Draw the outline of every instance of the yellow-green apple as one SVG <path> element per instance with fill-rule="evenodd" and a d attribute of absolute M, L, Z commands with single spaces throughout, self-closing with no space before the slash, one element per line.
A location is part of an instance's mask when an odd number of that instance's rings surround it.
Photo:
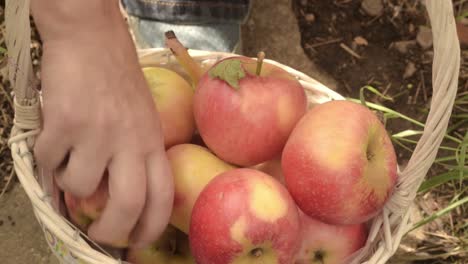
<path fill-rule="evenodd" d="M 171 225 L 170 224 L 156 242 L 145 248 L 134 248 L 130 247 L 127 252 L 126 260 L 134 264 L 195 264 L 194 259 L 190 252 L 188 236 L 184 233 Z"/>
<path fill-rule="evenodd" d="M 190 142 L 195 130 L 195 123 L 193 113 L 193 88 L 184 78 L 174 71 L 160 67 L 143 67 L 143 73 L 148 84 L 157 109 L 159 114 L 164 137 L 164 142 L 166 149 L 174 145 Z"/>
<path fill-rule="evenodd" d="M 175 190 L 174 191 L 174 203 L 170 223 L 184 232 L 188 234 L 191 214 L 193 206 L 203 188 L 214 178 L 221 173 L 235 168 L 234 167 L 218 158 L 208 149 L 199 145 L 189 144 L 182 144 L 171 147 L 167 152 L 168 159 L 170 163 L 174 179 Z"/>
<path fill-rule="evenodd" d="M 378 214 L 392 193 L 397 179 L 397 165 L 395 151 L 384 126 L 372 111 L 360 104 L 343 100 L 338 100 L 321 104 L 314 107 L 300 120 L 291 134 L 282 153 L 282 167 L 287 188 L 301 210 L 308 215 L 328 224 L 355 224 L 364 222 Z"/>
<path fill-rule="evenodd" d="M 358 250 L 364 246 L 367 238 L 367 230 L 364 223 L 352 225 L 330 225 L 312 218 L 300 211 L 302 241 L 302 245 L 295 264 L 342 264 L 347 263 L 350 257 Z"/>
<path fill-rule="evenodd" d="M 301 83 L 292 75 L 276 65 L 263 61 L 264 53 L 260 51 L 258 60 L 242 56 L 233 56 L 220 60 L 205 70 L 193 59 L 171 30 L 166 35 L 166 45 L 189 74 L 196 87 L 194 98 L 194 115 L 197 128 L 205 144 L 219 157 L 229 163 L 244 167 L 249 167 L 272 159 L 280 153 L 290 133 L 298 121 L 305 113 L 307 109 L 307 99 Z"/>
<path fill-rule="evenodd" d="M 307 112 L 307 99 L 302 86 L 296 78 L 281 68 L 272 64 L 264 62 L 257 73 L 257 60 L 241 56 L 233 56 L 219 61 L 202 76 L 199 82 L 194 95 L 194 114 L 197 127 L 204 141 L 211 150 L 222 159 L 230 163 L 245 167 L 250 166 L 273 159 L 276 155 L 280 154 L 292 130 L 301 117 Z"/>
<path fill-rule="evenodd" d="M 214 263 L 218 264 L 237 263 L 267 263 L 290 264 L 297 255 L 301 246 L 300 223 L 297 207 L 285 187 L 272 177 L 260 171 L 248 168 L 237 168 L 216 176 L 201 192 L 193 208 L 190 225 L 189 238 L 192 253 L 197 263 Z"/>

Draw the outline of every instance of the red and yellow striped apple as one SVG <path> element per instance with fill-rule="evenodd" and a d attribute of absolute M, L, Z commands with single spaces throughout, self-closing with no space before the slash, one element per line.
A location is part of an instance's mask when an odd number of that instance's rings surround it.
<path fill-rule="evenodd" d="M 156 242 L 145 248 L 129 248 L 127 254 L 126 261 L 130 262 L 133 264 L 195 264 L 194 259 L 190 252 L 188 236 L 184 233 L 169 224 L 165 231 Z"/>
<path fill-rule="evenodd" d="M 174 179 L 175 190 L 174 191 L 174 203 L 170 223 L 184 232 L 188 234 L 191 214 L 195 202 L 203 188 L 214 178 L 221 173 L 235 168 L 234 167 L 218 158 L 208 149 L 204 147 L 192 144 L 181 144 L 172 147 L 166 152 L 171 166 Z"/>
<path fill-rule="evenodd" d="M 233 263 L 267 263 L 290 264 L 299 252 L 301 240 L 300 233 L 300 222 L 297 207 L 285 187 L 272 177 L 257 170 L 246 168 L 238 168 L 223 173 L 214 178 L 201 192 L 193 208 L 191 219 L 189 236 L 190 246 L 196 262 L 201 264 L 210 263 L 222 264 Z"/>
<path fill-rule="evenodd" d="M 364 222 L 375 216 L 381 210 L 393 191 L 397 178 L 397 167 L 395 151 L 386 130 L 375 114 L 367 108 L 360 104 L 343 100 L 338 100 L 325 103 L 315 106 L 299 121 L 288 140 L 282 154 L 282 166 L 287 188 L 301 210 L 308 215 L 329 224 L 355 224 Z"/>
<path fill-rule="evenodd" d="M 272 159 L 281 152 L 287 139 L 297 122 L 305 113 L 307 109 L 307 99 L 302 86 L 295 77 L 284 70 L 272 64 L 265 62 L 257 74 L 257 60 L 241 56 L 224 58 L 211 67 L 200 79 L 194 95 L 194 114 L 197 127 L 205 143 L 220 158 L 232 164 L 244 167 L 248 167 Z"/>
<path fill-rule="evenodd" d="M 159 115 L 163 132 L 164 142 L 166 149 L 177 144 L 189 143 L 195 130 L 195 122 L 193 114 L 193 88 L 184 78 L 174 71 L 160 67 L 144 67 L 143 72 L 149 87 Z"/>
<path fill-rule="evenodd" d="M 342 264 L 346 263 L 350 256 L 365 245 L 367 237 L 367 230 L 365 224 L 347 225 L 329 225 L 312 218 L 308 216 L 300 211 L 302 242 L 301 249 L 295 262 L 295 264 Z"/>

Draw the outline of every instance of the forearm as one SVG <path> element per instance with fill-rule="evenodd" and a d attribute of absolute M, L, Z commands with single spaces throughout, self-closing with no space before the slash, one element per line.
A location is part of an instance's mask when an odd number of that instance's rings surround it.
<path fill-rule="evenodd" d="M 100 34 L 112 31 L 113 33 L 118 32 L 124 33 L 126 29 L 125 24 L 119 9 L 119 0 L 31 0 L 31 7 L 33 18 L 44 41 L 67 38 L 74 36 L 81 38 L 88 35 L 92 35 L 96 33 Z"/>

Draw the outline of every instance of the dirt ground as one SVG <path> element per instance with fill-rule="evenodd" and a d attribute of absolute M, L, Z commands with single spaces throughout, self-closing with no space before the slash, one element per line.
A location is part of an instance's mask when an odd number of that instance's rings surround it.
<path fill-rule="evenodd" d="M 255 56 L 260 49 L 266 52 L 267 57 L 293 67 L 313 77 L 346 96 L 359 97 L 359 87 L 370 84 L 385 94 L 394 98 L 394 102 L 382 100 L 369 94 L 367 98 L 399 111 L 419 120 L 424 120 L 430 100 L 432 50 L 427 39 L 421 45 L 416 41 L 419 32 L 429 25 L 421 2 L 416 0 L 386 0 L 380 15 L 370 15 L 361 9 L 361 0 L 339 0 L 331 1 L 309 0 L 255 0 L 250 18 L 242 28 L 244 55 Z M 0 262 L 7 264 L 21 264 L 25 263 L 56 264 L 57 262 L 46 246 L 42 233 L 33 215 L 30 203 L 18 181 L 13 177 L 6 193 L 0 200 Z M 0 90 L 0 103 L 2 110 L 0 129 L 0 192 L 10 178 L 11 164 L 6 143 L 12 121 L 11 106 L 7 97 Z M 433 261 L 411 262 L 404 257 L 408 255 L 408 251 L 402 250 L 399 255 L 393 258 L 392 263 L 450 263 L 437 260 Z M 420 232 L 414 232 L 404 242 L 406 247 L 413 249 L 423 236 Z M 396 122 L 389 122 L 389 131 L 398 131 L 412 126 Z M 398 148 L 400 165 L 410 157 L 408 152 Z M 0 85 L 8 88 L 8 82 L 2 79 Z M 414 218 L 421 219 L 419 213 L 415 209 Z M 0 12 L 0 19 L 3 19 L 3 8 Z M 431 173 L 437 173 L 436 165 Z M 0 1 L 2 7 L 5 1 Z M 431 201 L 431 195 L 426 200 Z"/>

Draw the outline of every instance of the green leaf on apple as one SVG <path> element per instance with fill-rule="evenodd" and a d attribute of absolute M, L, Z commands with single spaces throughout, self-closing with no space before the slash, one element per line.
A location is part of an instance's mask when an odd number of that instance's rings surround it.
<path fill-rule="evenodd" d="M 209 76 L 213 78 L 218 78 L 225 81 L 233 88 L 237 90 L 239 89 L 239 80 L 245 77 L 245 72 L 241 65 L 241 61 L 236 59 L 229 59 L 222 61 L 213 67 L 209 72 Z"/>

